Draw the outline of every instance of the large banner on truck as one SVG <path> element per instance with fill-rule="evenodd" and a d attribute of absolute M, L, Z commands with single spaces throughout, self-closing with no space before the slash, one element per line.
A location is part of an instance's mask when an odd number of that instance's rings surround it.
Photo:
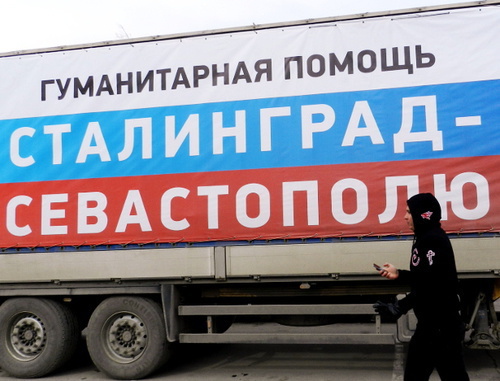
<path fill-rule="evenodd" d="M 443 207 L 443 225 L 448 232 L 498 232 L 500 227 L 500 143 L 500 9 L 496 6 L 431 13 L 315 23 L 149 41 L 8 56 L 0 59 L 0 154 L 2 166 L 0 173 L 0 247 L 145 243 L 399 235 L 410 233 L 403 219 L 406 198 L 419 192 L 434 192 Z"/>

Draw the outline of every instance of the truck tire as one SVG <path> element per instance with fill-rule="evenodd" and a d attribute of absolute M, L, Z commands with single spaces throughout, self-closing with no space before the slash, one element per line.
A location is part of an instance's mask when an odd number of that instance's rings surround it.
<path fill-rule="evenodd" d="M 69 360 L 76 350 L 80 335 L 76 318 L 72 312 L 66 306 L 53 300 L 38 298 L 16 298 L 5 301 L 0 307 L 0 368 L 12 376 L 20 378 L 33 378 L 45 376 L 59 368 Z"/>
<path fill-rule="evenodd" d="M 158 369 L 166 362 L 170 354 L 166 334 L 162 310 L 158 304 L 150 299 L 139 297 L 128 297 L 114 297 L 104 300 L 95 310 L 90 319 L 87 330 L 87 345 L 89 353 L 96 367 L 108 376 L 115 379 L 137 379 L 144 378 Z"/>

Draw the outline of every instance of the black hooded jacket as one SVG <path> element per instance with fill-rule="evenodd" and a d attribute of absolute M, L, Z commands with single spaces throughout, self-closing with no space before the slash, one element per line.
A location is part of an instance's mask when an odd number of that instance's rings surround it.
<path fill-rule="evenodd" d="M 411 291 L 399 304 L 404 313 L 413 308 L 420 325 L 428 326 L 437 329 L 446 329 L 452 321 L 460 322 L 458 291 L 458 283 L 456 267 L 453 250 L 448 236 L 441 227 L 441 209 L 439 203 L 433 195 L 429 193 L 414 195 L 407 202 L 413 221 L 415 234 L 410 261 L 410 271 L 399 270 L 399 278 L 404 281 L 410 281 Z"/>

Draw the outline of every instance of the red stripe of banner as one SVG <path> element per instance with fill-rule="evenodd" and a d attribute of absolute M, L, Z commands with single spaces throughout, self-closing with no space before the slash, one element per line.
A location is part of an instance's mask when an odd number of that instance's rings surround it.
<path fill-rule="evenodd" d="M 445 174 L 448 192 L 452 180 L 464 173 L 473 172 L 488 182 L 489 200 L 478 199 L 477 184 L 467 183 L 451 191 L 465 209 L 473 210 L 480 204 L 489 203 L 489 209 L 481 219 L 467 220 L 456 216 L 450 202 L 446 202 L 448 218 L 442 225 L 449 232 L 499 231 L 500 202 L 500 175 L 496 165 L 499 156 L 485 157 L 304 167 L 132 177 L 7 184 L 0 185 L 0 211 L 5 217 L 0 223 L 0 247 L 22 246 L 87 245 L 119 243 L 132 243 L 227 240 L 235 240 L 382 235 L 409 233 L 404 220 L 406 187 L 399 187 L 397 200 L 391 198 L 390 203 L 397 203 L 397 213 L 391 221 L 381 224 L 378 217 L 386 210 L 386 178 L 397 176 L 418 176 L 421 192 L 434 192 L 434 175 Z M 368 214 L 361 222 L 353 224 L 340 223 L 332 213 L 332 187 L 342 179 L 357 179 L 367 188 Z M 244 227 L 237 217 L 237 191 L 249 184 L 260 184 L 270 196 L 270 214 L 266 223 L 258 227 Z M 108 203 L 103 212 L 107 220 L 102 231 L 95 233 L 78 233 L 78 196 L 88 192 L 101 192 Z M 283 202 L 283 184 L 300 181 L 318 182 L 319 223 L 310 224 L 308 220 L 306 192 L 294 192 L 293 204 Z M 161 201 L 164 193 L 175 186 L 190 191 L 186 198 L 175 197 L 171 204 L 173 221 L 186 220 L 190 226 L 180 231 L 169 230 L 162 222 L 161 212 L 167 213 Z M 198 195 L 198 187 L 228 186 L 228 194 L 218 196 L 216 212 L 209 216 L 208 197 Z M 346 189 L 342 194 L 342 211 L 348 215 L 357 212 L 357 202 L 364 200 L 352 189 Z M 246 205 L 245 214 L 251 218 L 258 216 L 260 201 L 255 193 L 245 197 Z M 129 212 L 124 206 L 131 191 L 140 196 L 139 200 L 144 206 L 144 213 L 134 206 Z M 51 227 L 61 227 L 68 231 L 64 234 L 42 234 L 42 220 Z M 47 195 L 67 195 L 67 201 L 52 203 L 49 207 L 41 205 Z M 7 205 L 21 195 L 30 197 L 29 205 L 22 204 L 9 211 Z M 32 231 L 26 235 L 13 235 L 11 225 L 28 228 Z M 293 211 L 293 226 L 284 226 L 283 218 L 284 212 Z M 121 220 L 126 222 L 124 232 L 117 232 L 121 214 L 129 217 Z M 90 225 L 97 223 L 97 217 L 87 217 L 84 222 Z M 209 228 L 209 218 L 218 223 L 218 228 Z M 137 221 L 137 213 L 142 215 L 142 224 Z M 93 207 L 96 203 L 90 202 L 88 206 Z"/>

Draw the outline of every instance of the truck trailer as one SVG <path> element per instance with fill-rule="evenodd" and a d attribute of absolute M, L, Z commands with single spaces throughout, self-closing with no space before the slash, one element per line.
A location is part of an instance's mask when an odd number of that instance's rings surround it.
<path fill-rule="evenodd" d="M 409 291 L 408 285 L 382 279 L 372 266 L 388 262 L 407 269 L 413 236 L 403 218 L 408 197 L 421 192 L 433 192 L 443 209 L 442 225 L 450 236 L 455 252 L 468 345 L 475 348 L 500 349 L 500 328 L 492 301 L 500 295 L 500 39 L 500 1 L 476 1 L 462 4 L 328 18 L 6 53 L 0 55 L 0 125 L 2 168 L 0 180 L 0 367 L 12 376 L 26 378 L 46 376 L 68 362 L 84 339 L 94 366 L 115 380 L 145 378 L 163 366 L 181 343 L 393 343 L 410 339 L 414 323 L 411 313 L 397 322 L 397 334 L 387 331 L 372 306 L 376 300 L 391 300 Z M 347 334 L 338 328 L 347 322 L 373 323 L 373 331 Z M 290 329 L 260 330 L 267 324 Z M 316 325 L 328 328 L 319 334 Z"/>

